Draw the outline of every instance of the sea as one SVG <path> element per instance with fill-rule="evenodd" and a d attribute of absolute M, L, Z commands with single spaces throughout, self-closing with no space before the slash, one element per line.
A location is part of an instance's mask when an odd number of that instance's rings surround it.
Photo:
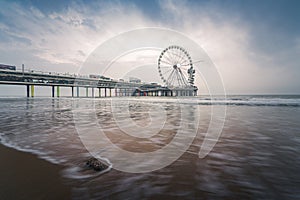
<path fill-rule="evenodd" d="M 0 143 L 11 148 L 30 153 L 57 165 L 61 165 L 63 169 L 60 173 L 66 184 L 72 188 L 72 199 L 300 199 L 300 95 L 232 95 L 227 97 L 215 96 L 181 97 L 134 97 L 102 98 L 34 98 L 0 97 Z M 87 160 L 94 156 L 108 167 L 102 171 L 95 171 L 86 165 Z"/>

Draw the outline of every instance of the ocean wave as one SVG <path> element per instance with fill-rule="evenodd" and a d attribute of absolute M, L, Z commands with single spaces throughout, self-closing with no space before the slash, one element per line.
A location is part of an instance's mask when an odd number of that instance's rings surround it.
<path fill-rule="evenodd" d="M 300 99 L 288 99 L 290 100 L 284 99 L 255 99 L 243 100 L 237 99 L 239 100 L 233 99 L 223 99 L 221 100 L 201 100 L 197 101 L 197 104 L 200 105 L 220 105 L 239 106 L 275 106 L 294 107 L 300 107 Z"/>
<path fill-rule="evenodd" d="M 230 97 L 201 97 L 183 98 L 179 97 L 167 98 L 149 98 L 139 99 L 139 101 L 143 101 L 149 103 L 176 103 L 180 104 L 203 105 L 218 105 L 239 106 L 269 106 L 292 107 L 300 107 L 300 98 L 294 98 L 288 97 L 290 98 L 284 98 L 252 97 L 247 96 L 243 97 L 234 97 L 228 96 Z M 133 101 L 135 100 L 129 99 L 127 100 L 129 101 Z"/>
<path fill-rule="evenodd" d="M 99 176 L 110 171 L 112 169 L 112 165 L 110 161 L 106 158 L 98 158 L 99 160 L 107 165 L 107 167 L 105 170 L 97 172 L 91 171 L 91 169 L 87 169 L 84 165 L 84 162 L 83 162 L 77 166 L 69 163 L 68 157 L 60 158 L 61 157 L 51 155 L 51 152 L 48 152 L 44 150 L 46 149 L 40 150 L 39 150 L 33 147 L 29 146 L 28 145 L 23 147 L 15 143 L 8 141 L 0 135 L 0 143 L 5 146 L 22 152 L 30 153 L 37 156 L 39 158 L 48 161 L 48 162 L 53 164 L 65 166 L 65 168 L 62 172 L 62 175 L 67 178 L 74 179 L 83 179 L 94 178 Z"/>

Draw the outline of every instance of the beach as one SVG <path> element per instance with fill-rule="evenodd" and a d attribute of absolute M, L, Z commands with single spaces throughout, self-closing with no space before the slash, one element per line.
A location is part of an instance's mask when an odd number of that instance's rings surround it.
<path fill-rule="evenodd" d="M 35 155 L 29 153 L 23 152 L 4 146 L 1 143 L 0 148 L 0 156 L 1 160 L 0 171 L 0 175 L 1 179 L 0 184 L 0 199 L 4 200 L 15 199 L 71 199 L 71 188 L 64 183 L 63 179 L 60 174 L 62 167 L 58 165 L 53 164 L 45 160 L 39 158 Z"/>
<path fill-rule="evenodd" d="M 24 98 L 0 99 L 1 121 L 0 135 L 1 143 L 9 147 L 0 146 L 1 168 L 0 177 L 1 199 L 198 199 L 295 199 L 299 197 L 300 162 L 299 158 L 300 148 L 300 96 L 232 96 L 225 99 L 204 97 L 184 99 L 147 97 L 141 98 L 76 99 L 64 98 L 57 99 L 45 98 L 28 99 Z M 222 132 L 208 155 L 203 158 L 199 157 L 199 152 L 205 140 L 212 115 L 211 111 L 214 106 L 214 111 L 226 105 L 226 118 Z M 89 169 L 85 162 L 91 157 L 91 153 L 102 156 L 111 164 L 110 168 L 104 173 Z M 102 135 L 89 135 L 95 122 L 101 126 Z M 135 162 L 138 154 L 152 152 L 149 157 L 141 162 Z M 166 146 L 174 146 L 175 150 L 165 152 L 157 156 L 156 152 Z M 136 153 L 127 157 L 121 156 L 119 149 Z M 117 146 L 108 146 L 104 139 L 108 139 Z M 169 163 L 165 161 L 172 157 L 176 158 Z M 175 152 L 183 147 L 188 149 Z M 129 109 L 127 115 L 125 109 Z M 189 145 L 187 141 L 193 141 Z M 179 154 L 177 158 L 174 152 Z M 125 120 L 130 119 L 133 123 Z"/>

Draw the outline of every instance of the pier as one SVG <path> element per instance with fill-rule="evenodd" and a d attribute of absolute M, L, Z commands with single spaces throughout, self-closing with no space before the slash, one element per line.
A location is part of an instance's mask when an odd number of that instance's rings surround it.
<path fill-rule="evenodd" d="M 66 74 L 61 74 L 50 72 L 46 72 L 24 71 L 24 69 L 19 71 L 15 69 L 0 69 L 0 84 L 13 85 L 24 85 L 25 87 L 27 97 L 35 97 L 35 86 L 40 86 L 51 87 L 51 94 L 48 96 L 55 97 L 61 97 L 61 87 L 66 87 L 71 89 L 71 97 L 75 98 L 78 97 L 89 97 L 93 98 L 119 96 L 117 97 L 128 96 L 197 96 L 197 87 L 193 86 L 182 88 L 171 88 L 154 83 L 131 82 L 116 80 L 102 76 L 93 78 L 86 76 Z M 86 91 L 84 96 L 80 95 L 80 88 L 85 88 Z M 96 96 L 96 89 L 98 94 Z"/>

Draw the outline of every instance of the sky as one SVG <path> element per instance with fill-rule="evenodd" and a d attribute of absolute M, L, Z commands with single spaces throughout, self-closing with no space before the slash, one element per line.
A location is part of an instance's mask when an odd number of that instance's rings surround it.
<path fill-rule="evenodd" d="M 169 0 L 145 1 L 141 0 L 123 1 L 81 1 L 59 0 L 47 1 L 31 0 L 9 1 L 1 0 L 0 5 L 0 63 L 14 65 L 18 67 L 25 63 L 26 69 L 33 69 L 43 71 L 50 71 L 76 73 L 94 50 L 105 41 L 124 32 L 139 28 L 152 27 L 159 27 L 175 30 L 187 36 L 200 45 L 210 58 L 218 70 L 224 84 L 227 94 L 300 94 L 300 16 L 299 12 L 300 1 L 294 0 L 249 0 L 173 1 Z M 138 69 L 135 75 L 147 81 L 159 81 L 158 76 Z M 115 79 L 113 71 L 107 74 Z M 157 66 L 152 66 L 156 74 Z M 151 69 L 148 65 L 144 70 Z"/>

